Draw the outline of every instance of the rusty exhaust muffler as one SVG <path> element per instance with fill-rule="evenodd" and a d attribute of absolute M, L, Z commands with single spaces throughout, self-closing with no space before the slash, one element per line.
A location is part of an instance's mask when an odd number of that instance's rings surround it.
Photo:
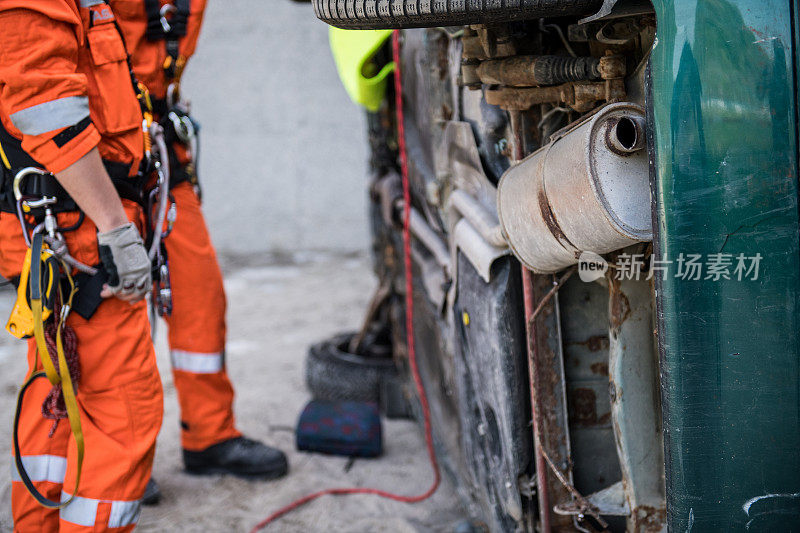
<path fill-rule="evenodd" d="M 535 272 L 552 273 L 577 263 L 581 252 L 588 251 L 603 254 L 640 242 L 652 240 L 648 157 L 645 147 L 645 118 L 643 108 L 631 103 L 614 103 L 607 106 L 555 135 L 551 142 L 506 171 L 498 185 L 498 215 L 512 251 L 523 264 Z"/>

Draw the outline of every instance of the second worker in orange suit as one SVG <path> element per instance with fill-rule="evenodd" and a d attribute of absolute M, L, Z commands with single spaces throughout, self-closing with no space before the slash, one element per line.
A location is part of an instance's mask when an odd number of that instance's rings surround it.
<path fill-rule="evenodd" d="M 232 408 L 234 393 L 225 365 L 226 301 L 221 273 L 202 212 L 195 166 L 191 134 L 194 129 L 186 108 L 179 100 L 180 78 L 187 60 L 194 52 L 207 0 L 110 0 L 125 38 L 135 75 L 149 89 L 157 119 L 164 124 L 172 153 L 171 191 L 176 207 L 174 225 L 164 241 L 168 278 L 171 301 L 161 302 L 162 306 L 172 306 L 163 313 L 167 324 L 173 376 L 180 404 L 183 457 L 186 470 L 196 474 L 219 473 L 261 478 L 272 478 L 284 475 L 288 469 L 284 453 L 242 436 L 236 427 Z M 147 502 L 154 503 L 158 497 L 157 486 L 152 482 L 148 487 Z M 157 270 L 154 274 L 156 289 L 154 297 L 158 296 L 160 274 Z"/>

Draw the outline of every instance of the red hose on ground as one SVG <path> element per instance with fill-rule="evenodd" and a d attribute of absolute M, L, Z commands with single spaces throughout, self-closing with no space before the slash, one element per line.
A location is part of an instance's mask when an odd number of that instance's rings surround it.
<path fill-rule="evenodd" d="M 430 410 L 427 397 L 417 364 L 414 340 L 413 317 L 413 296 L 412 267 L 410 241 L 410 212 L 411 206 L 404 124 L 402 93 L 402 77 L 400 69 L 400 31 L 396 29 L 393 33 L 393 53 L 395 65 L 395 90 L 398 137 L 404 202 L 403 227 L 405 282 L 406 326 L 408 353 L 410 367 L 423 412 L 426 447 L 434 474 L 434 479 L 430 488 L 424 493 L 413 496 L 406 496 L 371 488 L 332 488 L 309 494 L 279 509 L 257 524 L 250 532 L 255 533 L 284 515 L 322 496 L 333 495 L 369 494 L 405 503 L 415 503 L 425 500 L 434 494 L 440 484 L 440 474 L 433 444 Z"/>

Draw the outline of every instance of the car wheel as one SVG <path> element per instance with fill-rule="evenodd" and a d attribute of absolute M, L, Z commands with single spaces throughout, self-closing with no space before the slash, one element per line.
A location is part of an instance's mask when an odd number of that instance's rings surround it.
<path fill-rule="evenodd" d="M 598 11 L 603 0 L 397 0 L 313 0 L 314 9 L 320 19 L 336 27 L 352 29 L 389 29 L 419 27 L 454 26 L 473 24 L 481 24 L 571 15 L 588 15 Z"/>

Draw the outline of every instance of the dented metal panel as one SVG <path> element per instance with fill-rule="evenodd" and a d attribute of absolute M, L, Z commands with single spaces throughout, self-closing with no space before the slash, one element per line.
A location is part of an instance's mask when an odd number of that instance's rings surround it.
<path fill-rule="evenodd" d="M 666 458 L 667 520 L 670 531 L 784 531 L 800 522 L 800 292 L 800 240 L 798 236 L 797 94 L 793 18 L 798 2 L 771 0 L 654 0 L 658 23 L 657 43 L 652 54 L 651 106 L 655 131 L 656 258 L 675 261 L 682 253 L 760 256 L 759 279 L 683 279 L 672 274 L 657 284 Z"/>

